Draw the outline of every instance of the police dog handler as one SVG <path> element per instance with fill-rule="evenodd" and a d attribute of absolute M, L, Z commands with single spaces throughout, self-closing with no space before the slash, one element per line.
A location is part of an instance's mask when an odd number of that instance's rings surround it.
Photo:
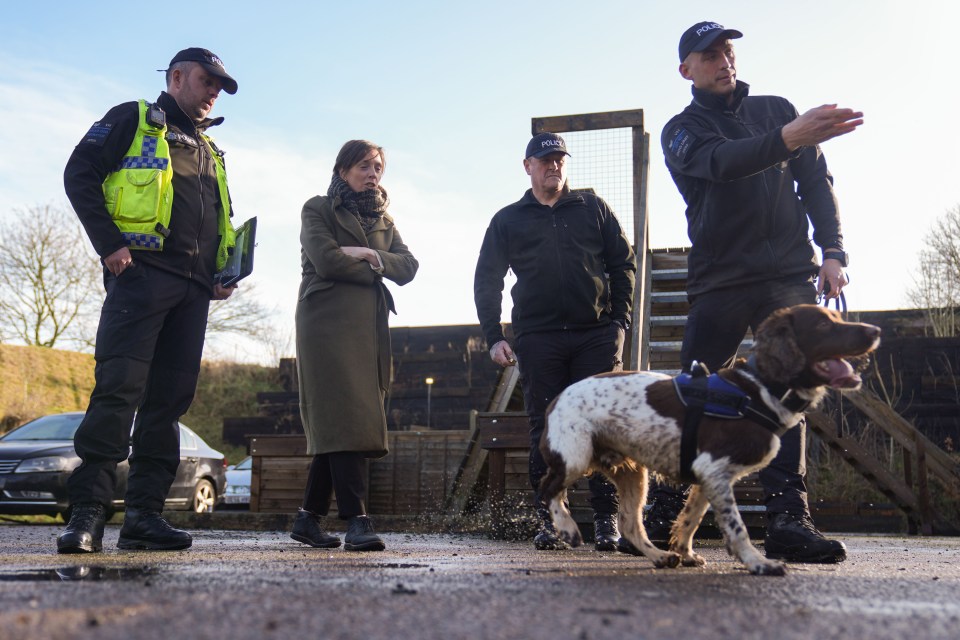
<path fill-rule="evenodd" d="M 548 509 L 539 496 L 539 484 L 547 469 L 539 447 L 548 405 L 568 385 L 595 374 L 622 369 L 623 342 L 631 314 L 636 266 L 634 253 L 609 205 L 590 190 L 571 190 L 567 180 L 566 160 L 569 154 L 562 136 L 541 132 L 528 142 L 523 163 L 532 184 L 520 200 L 500 210 L 492 219 L 485 234 L 475 272 L 474 293 L 479 320 L 494 362 L 504 367 L 519 363 L 525 408 L 530 422 L 529 478 L 536 495 L 536 508 L 541 526 L 533 541 L 538 550 L 557 550 L 567 546 L 559 539 Z M 595 523 L 595 549 L 612 551 L 620 541 L 617 525 L 618 501 L 615 486 L 598 473 L 589 480 Z M 506 340 L 500 323 L 504 277 L 510 268 L 517 278 L 512 293 L 513 346 Z"/>
<path fill-rule="evenodd" d="M 819 144 L 853 131 L 863 122 L 862 113 L 832 105 L 818 106 L 801 115 L 789 101 L 775 96 L 749 96 L 749 85 L 737 79 L 733 42 L 743 34 L 713 22 L 701 22 L 684 31 L 679 42 L 680 75 L 692 83 L 693 102 L 666 124 L 660 137 L 667 167 L 685 201 L 688 232 L 692 247 L 689 259 L 688 292 L 690 307 L 681 352 L 681 365 L 686 371 L 696 359 L 715 371 L 734 355 L 748 328 L 754 329 L 777 308 L 814 302 L 820 292 L 830 298 L 838 296 L 848 281 L 844 272 L 847 261 L 832 178 Z M 843 543 L 825 538 L 813 525 L 807 502 L 804 460 L 804 421 L 783 436 L 778 456 L 759 475 L 764 490 L 768 521 L 765 543 L 766 556 L 794 562 L 841 562 L 846 556 Z M 650 540 L 665 542 L 681 501 L 666 489 L 653 492 L 654 503 L 645 522 Z M 807 232 L 812 223 L 813 241 L 822 250 L 820 264 Z"/>
<path fill-rule="evenodd" d="M 56 543 L 59 553 L 100 552 L 106 513 L 115 493 L 117 463 L 129 458 L 130 469 L 125 497 L 126 511 L 117 546 L 122 549 L 170 550 L 191 547 L 191 534 L 174 528 L 160 515 L 179 464 L 179 419 L 191 405 L 196 388 L 210 300 L 226 300 L 235 288 L 224 288 L 214 280 L 235 245 L 223 155 L 206 132 L 224 119 L 208 117 L 222 90 L 234 95 L 239 87 L 218 56 L 203 48 L 188 48 L 176 54 L 165 71 L 167 88 L 153 104 L 143 100 L 117 105 L 89 129 L 68 160 L 64 176 L 66 192 L 103 265 L 106 294 L 97 334 L 95 353 L 95 384 L 85 416 L 75 436 L 75 448 L 82 462 L 67 481 L 72 516 Z"/>

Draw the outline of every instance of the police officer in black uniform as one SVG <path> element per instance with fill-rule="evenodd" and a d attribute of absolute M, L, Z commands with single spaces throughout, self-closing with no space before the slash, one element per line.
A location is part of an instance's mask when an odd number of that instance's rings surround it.
<path fill-rule="evenodd" d="M 750 86 L 738 79 L 733 41 L 743 36 L 741 32 L 710 21 L 694 24 L 682 34 L 678 47 L 680 76 L 692 83 L 693 102 L 664 126 L 661 139 L 666 165 L 685 202 L 691 248 L 687 289 L 690 306 L 681 352 L 681 366 L 688 371 L 695 359 L 714 371 L 735 355 L 748 328 L 756 329 L 775 309 L 816 301 L 819 294 L 836 298 L 847 283 L 847 261 L 833 181 L 819 144 L 854 131 L 863 121 L 861 112 L 827 104 L 801 114 L 783 97 L 750 95 Z M 814 525 L 807 501 L 804 459 L 804 422 L 784 434 L 777 457 L 759 475 L 764 490 L 768 522 L 765 540 L 766 556 L 794 562 L 833 563 L 846 559 L 844 543 L 826 538 Z M 682 506 L 682 498 L 665 486 L 652 491 L 653 504 L 644 521 L 652 542 L 668 543 L 671 525 Z M 818 263 L 813 243 L 822 248 L 822 261 Z"/>
<path fill-rule="evenodd" d="M 532 184 L 520 200 L 500 210 L 489 223 L 477 261 L 473 288 L 478 315 L 493 361 L 502 366 L 520 366 L 525 408 L 530 422 L 529 480 L 535 492 L 535 505 L 540 524 L 533 543 L 538 550 L 559 550 L 566 546 L 559 537 L 546 504 L 540 499 L 539 486 L 547 468 L 539 447 L 549 403 L 568 386 L 591 375 L 622 369 L 622 348 L 632 309 L 636 267 L 635 254 L 610 206 L 590 190 L 571 189 L 567 179 L 566 158 L 570 155 L 561 135 L 540 132 L 527 143 L 523 164 Z M 598 472 L 589 481 L 594 518 L 595 549 L 602 551 L 629 550 L 621 541 L 617 524 L 619 502 L 615 486 Z M 506 340 L 500 320 L 504 279 L 508 269 L 516 275 L 516 285 L 511 289 L 513 344 Z"/>
<path fill-rule="evenodd" d="M 65 168 L 65 190 L 104 267 L 105 299 L 98 328 L 95 353 L 95 386 L 84 418 L 75 436 L 75 448 L 82 462 L 67 482 L 72 517 L 56 544 L 59 553 L 84 553 L 101 551 L 105 518 L 115 492 L 117 464 L 129 457 L 130 468 L 125 498 L 126 512 L 117 547 L 124 549 L 185 549 L 193 543 L 189 533 L 173 528 L 160 514 L 179 465 L 179 418 L 188 410 L 194 396 L 201 359 L 209 302 L 229 298 L 234 288 L 221 286 L 214 277 L 233 239 L 222 153 L 204 133 L 224 119 L 207 117 L 222 90 L 234 95 L 238 86 L 217 56 L 203 48 L 188 48 L 176 54 L 166 70 L 167 88 L 152 105 L 144 101 L 119 104 L 93 125 L 74 150 Z M 156 219 L 156 224 L 144 231 L 143 219 Z"/>

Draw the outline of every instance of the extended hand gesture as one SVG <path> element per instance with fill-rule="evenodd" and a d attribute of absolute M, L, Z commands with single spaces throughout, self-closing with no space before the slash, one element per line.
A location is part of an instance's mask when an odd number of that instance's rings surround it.
<path fill-rule="evenodd" d="M 802 146 L 814 146 L 832 138 L 850 133 L 863 123 L 863 113 L 844 108 L 837 108 L 837 104 L 828 104 L 811 109 L 783 127 L 781 133 L 785 144 L 789 151 L 793 151 Z"/>

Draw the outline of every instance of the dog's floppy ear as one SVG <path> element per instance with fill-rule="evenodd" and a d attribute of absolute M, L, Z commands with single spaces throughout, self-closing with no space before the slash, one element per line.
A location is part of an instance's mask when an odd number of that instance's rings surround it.
<path fill-rule="evenodd" d="M 805 358 L 797 343 L 793 323 L 793 317 L 787 308 L 776 312 L 761 324 L 756 334 L 756 361 L 759 372 L 770 381 L 787 384 L 806 367 Z"/>

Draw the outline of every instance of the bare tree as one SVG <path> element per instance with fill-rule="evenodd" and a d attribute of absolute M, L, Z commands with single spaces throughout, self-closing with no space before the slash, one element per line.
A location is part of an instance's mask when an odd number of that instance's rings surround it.
<path fill-rule="evenodd" d="M 254 358 L 260 360 L 265 355 L 272 357 L 274 362 L 278 359 L 273 355 L 279 351 L 289 351 L 290 337 L 275 320 L 279 311 L 274 307 L 268 307 L 262 302 L 255 284 L 245 280 L 237 290 L 227 301 L 212 301 L 208 316 L 207 333 L 209 340 L 207 345 L 209 354 L 218 357 L 235 358 L 239 356 L 247 358 L 256 353 L 260 354 Z"/>
<path fill-rule="evenodd" d="M 958 325 L 957 309 L 960 304 L 960 204 L 946 211 L 937 221 L 925 237 L 926 248 L 919 254 L 919 268 L 914 277 L 915 288 L 908 294 L 910 302 L 915 306 L 925 310 L 930 327 L 935 337 L 949 337 L 957 335 Z"/>
<path fill-rule="evenodd" d="M 91 351 L 95 343 L 96 323 L 103 298 L 102 269 L 79 222 L 71 210 L 51 205 L 41 205 L 14 211 L 14 216 L 0 224 L 0 341 L 14 341 L 33 346 L 71 348 L 83 351 Z M 275 311 L 262 304 L 254 285 L 245 282 L 229 300 L 211 302 L 207 330 L 211 336 L 241 336 L 270 347 L 277 339 L 270 319 Z"/>
<path fill-rule="evenodd" d="M 88 350 L 93 344 L 95 333 L 91 328 L 102 298 L 101 269 L 77 218 L 63 207 L 51 205 L 38 205 L 13 211 L 15 215 L 0 224 L 0 334 L 4 340 L 16 340 L 32 346 L 54 347 L 67 343 L 81 350 Z"/>
<path fill-rule="evenodd" d="M 254 339 L 259 339 L 269 331 L 269 320 L 274 311 L 265 306 L 259 298 L 255 283 L 243 282 L 228 300 L 222 301 L 212 301 L 208 315 L 207 328 L 208 335 L 225 335 L 232 334 Z"/>

